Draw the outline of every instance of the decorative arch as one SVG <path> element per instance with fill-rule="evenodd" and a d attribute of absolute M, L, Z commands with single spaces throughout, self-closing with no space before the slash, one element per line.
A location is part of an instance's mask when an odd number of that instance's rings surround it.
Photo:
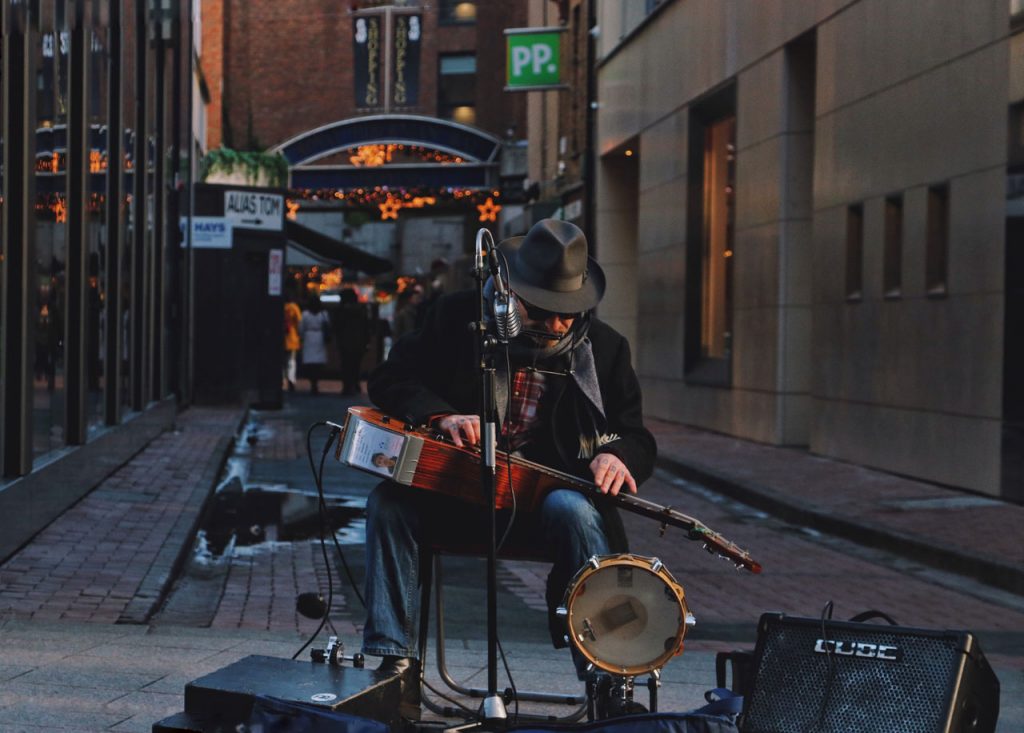
<path fill-rule="evenodd" d="M 289 162 L 292 188 L 315 189 L 345 189 L 355 187 L 386 186 L 396 188 L 422 186 L 482 189 L 495 187 L 498 181 L 501 141 L 496 137 L 466 125 L 430 117 L 414 115 L 375 115 L 338 121 L 303 133 L 273 148 Z M 459 160 L 440 163 L 426 161 L 413 165 L 362 166 L 341 164 L 320 164 L 316 162 L 337 153 L 362 146 L 391 144 L 422 147 Z"/>

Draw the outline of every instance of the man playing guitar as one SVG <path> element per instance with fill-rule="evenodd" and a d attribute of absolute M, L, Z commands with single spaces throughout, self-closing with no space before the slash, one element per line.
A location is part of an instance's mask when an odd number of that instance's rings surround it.
<path fill-rule="evenodd" d="M 606 495 L 633 492 L 652 473 L 656 452 L 655 439 L 643 425 L 641 392 L 626 339 L 592 314 L 605 292 L 605 275 L 590 256 L 583 232 L 570 223 L 551 219 L 538 222 L 525 236 L 502 241 L 497 249 L 524 329 L 497 358 L 496 398 L 500 419 L 498 448 L 592 482 Z M 487 509 L 386 481 L 373 490 L 367 505 L 366 556 L 366 616 L 363 653 L 384 657 L 380 669 L 403 674 L 403 716 L 418 717 L 417 641 L 421 547 L 444 547 L 447 541 L 483 545 L 490 535 Z M 429 425 L 459 446 L 480 443 L 478 410 L 481 391 L 475 337 L 469 326 L 478 318 L 476 293 L 464 292 L 444 296 L 430 309 L 422 328 L 401 338 L 369 380 L 369 397 L 378 408 L 413 425 Z M 543 552 L 553 565 L 546 587 L 554 646 L 565 647 L 563 624 L 553 614 L 573 576 L 591 556 L 628 551 L 625 532 L 613 502 L 566 488 L 547 492 L 537 512 L 498 512 L 499 537 L 512 520 L 511 538 Z M 484 297 L 494 298 L 493 278 Z"/>

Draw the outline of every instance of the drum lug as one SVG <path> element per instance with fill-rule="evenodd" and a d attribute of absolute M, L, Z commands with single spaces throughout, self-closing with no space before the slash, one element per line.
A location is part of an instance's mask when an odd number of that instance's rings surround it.
<path fill-rule="evenodd" d="M 691 613 L 687 612 L 685 618 L 684 622 L 686 626 L 691 627 L 696 625 L 696 620 L 695 616 Z"/>
<path fill-rule="evenodd" d="M 657 573 L 662 569 L 663 565 L 662 561 L 657 558 L 652 558 L 651 568 L 652 572 Z"/>
<path fill-rule="evenodd" d="M 560 617 L 564 617 L 568 615 L 568 610 L 565 606 L 560 606 L 555 611 L 556 615 Z"/>
<path fill-rule="evenodd" d="M 600 561 L 596 555 L 591 557 L 588 561 L 588 565 L 589 565 L 595 570 L 599 569 L 600 565 Z"/>

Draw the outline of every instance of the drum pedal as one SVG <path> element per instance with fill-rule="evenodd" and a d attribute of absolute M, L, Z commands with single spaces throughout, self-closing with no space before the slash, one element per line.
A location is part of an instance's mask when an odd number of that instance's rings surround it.
<path fill-rule="evenodd" d="M 329 636 L 327 647 L 322 649 L 316 648 L 310 650 L 310 656 L 312 661 L 316 663 L 326 663 L 337 666 L 342 666 L 344 662 L 350 662 L 354 668 L 364 668 L 365 664 L 365 658 L 363 654 L 358 652 L 352 655 L 344 655 L 344 643 L 339 640 L 337 636 Z"/>

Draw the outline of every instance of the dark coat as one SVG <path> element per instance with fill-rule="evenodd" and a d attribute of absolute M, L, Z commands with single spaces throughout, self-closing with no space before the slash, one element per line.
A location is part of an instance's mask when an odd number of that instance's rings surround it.
<path fill-rule="evenodd" d="M 369 397 L 382 410 L 415 425 L 425 424 L 432 417 L 443 414 L 478 414 L 481 391 L 479 367 L 475 356 L 476 338 L 468 325 L 477 319 L 477 296 L 469 291 L 441 297 L 428 313 L 422 328 L 401 338 L 393 346 L 388 359 L 371 374 L 368 384 Z M 638 485 L 651 476 L 656 456 L 656 443 L 651 433 L 643 426 L 641 390 L 632 366 L 628 341 L 608 325 L 594 318 L 588 331 L 607 423 L 606 434 L 617 437 L 596 450 L 614 454 L 625 463 Z M 549 427 L 554 448 L 543 462 L 555 469 L 591 480 L 590 459 L 579 459 L 579 433 L 574 402 L 580 391 L 570 379 L 560 377 L 548 386 L 543 399 L 546 405 L 551 405 Z M 611 549 L 616 553 L 629 550 L 621 519 L 611 501 L 597 495 L 594 501 L 603 518 Z M 549 602 L 565 590 L 565 579 L 551 579 L 561 588 L 549 588 Z M 561 642 L 561 632 L 553 633 L 553 638 Z"/>
<path fill-rule="evenodd" d="M 368 385 L 370 398 L 380 409 L 415 424 L 423 424 L 432 416 L 448 413 L 477 414 L 480 395 L 479 371 L 475 358 L 475 340 L 467 325 L 476 319 L 476 295 L 470 291 L 442 297 L 431 310 L 421 330 L 410 334 L 395 343 L 387 361 L 373 372 Z M 631 363 L 630 349 L 626 339 L 605 323 L 594 318 L 589 331 L 598 379 L 608 423 L 606 432 L 620 436 L 597 450 L 617 455 L 628 467 L 638 484 L 652 475 L 656 454 L 655 439 L 643 426 L 641 391 Z M 558 399 L 552 415 L 554 438 L 559 445 L 562 464 L 551 467 L 590 479 L 589 460 L 578 459 L 578 434 L 574 415 L 569 414 L 572 401 L 546 394 L 544 400 Z M 575 391 L 575 385 L 561 385 Z"/>

